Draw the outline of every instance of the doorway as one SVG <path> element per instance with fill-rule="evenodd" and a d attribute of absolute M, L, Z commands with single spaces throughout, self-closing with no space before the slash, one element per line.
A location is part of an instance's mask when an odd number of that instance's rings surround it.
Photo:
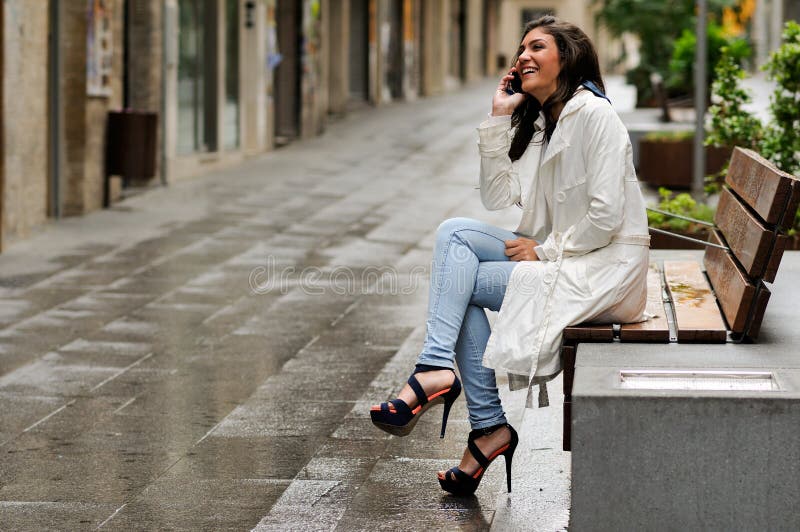
<path fill-rule="evenodd" d="M 217 11 L 216 0 L 179 0 L 179 49 L 178 72 L 178 126 L 177 149 L 178 153 L 212 152 L 217 150 L 217 45 Z"/>
<path fill-rule="evenodd" d="M 391 0 L 389 3 L 389 11 L 388 15 L 390 28 L 389 45 L 386 58 L 387 62 L 387 83 L 391 100 L 397 100 L 403 98 L 403 86 L 405 70 L 404 51 L 403 0 Z"/>
<path fill-rule="evenodd" d="M 280 146 L 285 144 L 299 136 L 300 114 L 300 44 L 302 13 L 302 2 L 295 0 L 278 0 L 276 12 L 278 48 L 282 57 L 281 61 L 275 70 L 274 84 L 275 104 L 275 145 Z"/>
<path fill-rule="evenodd" d="M 349 87 L 350 101 L 356 103 L 367 102 L 369 98 L 369 36 L 368 32 L 369 18 L 369 0 L 350 0 L 350 28 L 349 51 Z"/>

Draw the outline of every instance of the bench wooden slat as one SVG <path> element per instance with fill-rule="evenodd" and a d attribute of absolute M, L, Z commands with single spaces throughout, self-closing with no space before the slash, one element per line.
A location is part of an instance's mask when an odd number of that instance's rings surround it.
<path fill-rule="evenodd" d="M 564 340 L 571 341 L 611 342 L 614 338 L 612 325 L 607 325 L 581 324 L 579 325 L 571 326 L 564 328 Z"/>
<path fill-rule="evenodd" d="M 727 331 L 710 286 L 704 277 L 699 263 L 692 261 L 665 261 L 664 268 L 666 283 L 674 308 L 678 342 L 725 342 L 727 338 Z"/>
<path fill-rule="evenodd" d="M 797 186 L 797 180 L 789 174 L 778 169 L 768 161 L 751 150 L 737 147 L 733 152 L 726 178 L 726 182 L 744 201 L 748 203 L 759 216 L 769 224 L 777 224 L 786 228 L 791 227 L 800 197 L 800 190 Z"/>
<path fill-rule="evenodd" d="M 572 385 L 574 377 L 574 370 L 576 355 L 576 349 L 575 345 L 567 345 L 562 346 L 561 354 L 562 358 L 563 374 L 563 393 L 566 398 L 571 398 Z"/>
<path fill-rule="evenodd" d="M 662 279 L 661 272 L 656 264 L 651 264 L 647 277 L 647 298 L 646 311 L 654 317 L 647 321 L 639 323 L 622 325 L 620 329 L 620 341 L 629 342 L 669 342 L 670 334 L 668 322 L 662 296 Z"/>
<path fill-rule="evenodd" d="M 776 239 L 775 246 L 765 270 L 763 277 L 763 281 L 770 283 L 774 282 L 780 262 L 787 247 L 791 239 L 788 235 L 778 233 Z"/>
<path fill-rule="evenodd" d="M 714 221 L 722 233 L 731 250 L 739 260 L 747 273 L 751 277 L 761 277 L 765 270 L 767 265 L 775 262 L 772 257 L 776 234 L 768 229 L 727 189 L 722 189 Z M 779 264 L 780 257 L 776 260 Z M 773 267 L 777 270 L 777 264 Z"/>
<path fill-rule="evenodd" d="M 755 306 L 753 313 L 753 318 L 750 326 L 747 331 L 747 336 L 753 339 L 757 339 L 759 334 L 766 307 L 771 295 L 770 290 L 762 283 L 756 299 Z"/>
<path fill-rule="evenodd" d="M 731 254 L 721 249 L 709 247 L 704 256 L 704 265 L 721 307 L 730 327 L 733 332 L 740 333 L 745 332 L 747 316 L 752 304 L 755 293 L 755 286 L 736 264 Z M 709 242 L 720 243 L 719 235 L 713 231 L 709 238 Z"/>

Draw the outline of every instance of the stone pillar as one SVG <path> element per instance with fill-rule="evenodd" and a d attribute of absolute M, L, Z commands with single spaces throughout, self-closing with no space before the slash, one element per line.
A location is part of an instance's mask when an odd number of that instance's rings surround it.
<path fill-rule="evenodd" d="M 162 70 L 163 96 L 162 114 L 161 118 L 163 135 L 162 144 L 163 156 L 161 170 L 167 181 L 172 181 L 175 176 L 175 156 L 177 147 L 178 115 L 178 105 L 177 100 L 179 43 L 178 39 L 179 25 L 179 17 L 177 0 L 164 0 L 163 12 L 162 39 L 164 50 L 164 62 Z"/>
<path fill-rule="evenodd" d="M 403 52 L 404 60 L 403 91 L 406 100 L 415 100 L 419 94 L 421 61 L 420 18 L 421 8 L 419 0 L 403 0 Z"/>
<path fill-rule="evenodd" d="M 215 77 L 214 96 L 216 103 L 216 116 L 214 117 L 215 141 L 215 149 L 211 150 L 218 153 L 225 151 L 225 141 L 224 137 L 225 121 L 226 95 L 226 89 L 225 85 L 226 77 L 225 67 L 227 58 L 226 55 L 226 16 L 227 12 L 226 7 L 226 0 L 216 0 L 215 5 L 216 11 L 215 16 L 216 26 L 215 30 L 216 42 L 216 46 L 214 52 L 216 56 L 214 63 L 215 70 L 213 74 Z"/>
<path fill-rule="evenodd" d="M 465 81 L 471 81 L 482 78 L 485 73 L 484 66 L 485 40 L 484 26 L 487 22 L 484 11 L 484 0 L 468 0 L 464 3 L 466 8 L 465 25 L 462 29 L 465 33 L 466 38 L 462 40 L 466 46 L 465 77 Z"/>
<path fill-rule="evenodd" d="M 106 5 L 111 9 L 112 17 L 113 60 L 110 96 L 87 96 L 87 2 L 61 0 L 63 73 L 60 86 L 64 108 L 64 187 L 62 191 L 63 211 L 64 215 L 80 215 L 102 207 L 105 166 L 105 143 L 107 112 L 111 109 L 120 109 L 122 104 L 123 18 L 123 0 L 106 0 Z"/>
<path fill-rule="evenodd" d="M 368 86 L 369 101 L 379 105 L 381 98 L 383 84 L 382 67 L 380 44 L 380 18 L 381 11 L 380 7 L 382 2 L 379 0 L 368 0 Z"/>
<path fill-rule="evenodd" d="M 241 147 L 248 154 L 258 153 L 266 149 L 266 114 L 263 112 L 267 104 L 266 84 L 267 80 L 266 53 L 266 24 L 265 5 L 261 2 L 249 2 L 242 0 L 240 4 L 240 48 L 239 67 L 241 103 Z"/>
<path fill-rule="evenodd" d="M 770 38 L 770 53 L 780 47 L 782 43 L 782 39 L 783 27 L 785 22 L 784 13 L 784 4 L 783 0 L 773 0 L 770 21 L 770 30 L 769 34 Z"/>
<path fill-rule="evenodd" d="M 423 95 L 428 96 L 439 94 L 445 90 L 445 80 L 447 68 L 448 39 L 447 24 L 450 3 L 444 0 L 439 2 L 422 2 L 422 81 L 421 86 Z"/>
<path fill-rule="evenodd" d="M 349 0 L 329 0 L 328 14 L 325 25 L 327 29 L 327 59 L 326 63 L 328 68 L 328 109 L 331 114 L 341 114 L 345 112 L 349 96 L 349 67 L 348 58 L 350 27 L 350 18 L 349 14 L 350 6 Z"/>
<path fill-rule="evenodd" d="M 162 143 L 161 124 L 163 120 L 162 111 L 163 95 L 162 91 L 163 51 L 163 33 L 162 2 L 158 0 L 138 0 L 128 3 L 128 41 L 125 45 L 128 49 L 127 106 L 135 110 L 153 112 L 157 113 L 159 122 L 157 145 L 156 178 L 160 177 L 160 165 L 163 148 Z"/>
<path fill-rule="evenodd" d="M 324 39 L 323 19 L 324 7 L 322 0 L 303 0 L 301 17 L 302 47 L 300 51 L 301 69 L 300 95 L 301 99 L 300 114 L 301 138 L 309 138 L 321 133 L 324 127 L 324 120 L 327 110 L 325 106 L 327 87 L 327 81 L 324 68 L 322 64 Z"/>
<path fill-rule="evenodd" d="M 2 128 L 3 146 L 0 162 L 2 166 L 2 188 L 0 192 L 3 240 L 10 242 L 28 235 L 32 228 L 46 221 L 48 204 L 48 28 L 49 17 L 46 4 L 34 3 L 27 0 L 6 0 L 0 7 L 3 11 L 0 51 L 2 55 Z"/>
<path fill-rule="evenodd" d="M 500 0 L 488 0 L 486 6 L 486 11 L 485 15 L 486 19 L 486 44 L 484 60 L 485 60 L 485 71 L 487 75 L 494 76 L 501 70 L 498 66 L 498 55 L 501 51 L 498 45 L 500 27 L 499 26 Z"/>
<path fill-rule="evenodd" d="M 277 27 L 276 0 L 264 0 L 264 8 L 263 25 L 264 23 L 266 54 L 265 63 L 267 67 L 265 78 L 265 107 L 258 112 L 263 119 L 265 124 L 265 145 L 266 149 L 272 149 L 275 144 L 275 126 L 274 67 L 273 63 L 276 57 L 277 37 Z"/>

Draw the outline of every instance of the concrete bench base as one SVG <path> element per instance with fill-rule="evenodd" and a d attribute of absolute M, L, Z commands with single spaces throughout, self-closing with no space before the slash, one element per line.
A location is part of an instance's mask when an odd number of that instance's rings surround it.
<path fill-rule="evenodd" d="M 618 375 L 618 368 L 582 368 L 576 368 L 576 379 L 582 392 L 575 395 L 573 403 L 572 464 L 572 530 L 767 530 L 800 529 L 800 393 L 800 371 L 780 371 L 775 374 L 779 380 L 792 386 L 792 398 L 760 397 L 738 393 L 714 397 L 687 392 L 675 392 L 614 394 L 608 383 Z"/>

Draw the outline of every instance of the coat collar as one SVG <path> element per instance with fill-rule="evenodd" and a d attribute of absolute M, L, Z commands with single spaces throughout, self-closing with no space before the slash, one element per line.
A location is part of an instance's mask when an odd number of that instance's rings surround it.
<path fill-rule="evenodd" d="M 564 134 L 564 120 L 569 116 L 575 113 L 585 105 L 589 99 L 595 96 L 588 90 L 579 89 L 574 95 L 566 104 L 560 115 L 556 126 L 541 163 L 543 165 L 545 164 L 566 148 L 570 146 L 568 139 Z M 541 113 L 537 123 L 541 120 L 543 128 L 544 117 Z"/>

